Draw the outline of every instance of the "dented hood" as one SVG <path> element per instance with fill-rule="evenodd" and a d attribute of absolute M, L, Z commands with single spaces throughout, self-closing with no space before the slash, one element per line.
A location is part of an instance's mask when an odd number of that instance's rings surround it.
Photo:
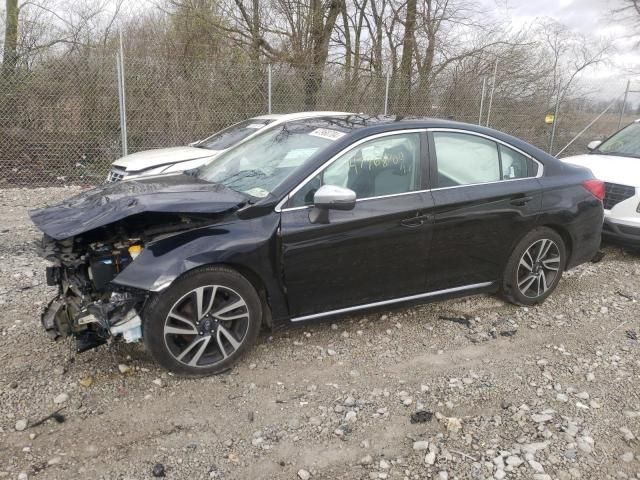
<path fill-rule="evenodd" d="M 248 198 L 222 185 L 206 182 L 190 175 L 178 174 L 112 183 L 86 191 L 55 206 L 30 211 L 30 216 L 35 225 L 46 234 L 55 239 L 60 240 L 110 224 L 133 215 L 148 212 L 191 213 L 221 213 L 236 209 Z"/>

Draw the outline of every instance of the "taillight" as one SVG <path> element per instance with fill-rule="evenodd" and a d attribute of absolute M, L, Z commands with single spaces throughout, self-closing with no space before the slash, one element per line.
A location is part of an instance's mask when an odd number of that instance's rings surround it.
<path fill-rule="evenodd" d="M 583 186 L 591 193 L 597 198 L 601 201 L 603 201 L 605 196 L 605 187 L 604 182 L 596 179 L 591 179 L 583 182 Z"/>

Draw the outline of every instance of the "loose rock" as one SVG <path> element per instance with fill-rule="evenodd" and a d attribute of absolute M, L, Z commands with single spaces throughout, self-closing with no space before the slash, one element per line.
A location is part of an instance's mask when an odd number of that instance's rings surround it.
<path fill-rule="evenodd" d="M 308 480 L 311 478 L 311 474 L 306 470 L 304 469 L 300 469 L 297 473 L 298 477 L 302 480 Z"/>

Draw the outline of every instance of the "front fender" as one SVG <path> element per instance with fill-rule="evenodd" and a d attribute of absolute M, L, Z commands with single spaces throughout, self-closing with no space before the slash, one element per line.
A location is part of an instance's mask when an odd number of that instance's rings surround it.
<path fill-rule="evenodd" d="M 279 223 L 279 217 L 275 212 L 270 214 L 250 219 L 236 219 L 230 223 L 207 226 L 187 231 L 162 239 L 150 242 L 130 265 L 112 280 L 113 284 L 126 287 L 131 287 L 154 292 L 160 292 L 167 288 L 181 275 L 195 268 L 206 265 L 217 264 L 235 265 L 251 271 L 260 279 L 268 295 L 274 319 L 288 316 L 287 308 L 279 272 L 276 264 L 277 230 Z"/>

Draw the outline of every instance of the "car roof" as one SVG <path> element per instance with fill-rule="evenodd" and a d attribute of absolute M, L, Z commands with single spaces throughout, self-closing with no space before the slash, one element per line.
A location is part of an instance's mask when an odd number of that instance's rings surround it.
<path fill-rule="evenodd" d="M 345 133 L 353 141 L 374 134 L 396 130 L 413 129 L 437 129 L 460 130 L 464 132 L 472 132 L 496 139 L 523 151 L 534 158 L 544 160 L 553 159 L 549 154 L 530 144 L 520 139 L 500 131 L 474 124 L 459 122 L 451 120 L 428 117 L 404 116 L 387 116 L 381 115 L 375 116 L 360 114 L 353 114 L 346 116 L 335 116 L 331 115 L 317 118 L 298 119 L 285 122 L 278 122 L 279 126 L 284 123 L 291 128 L 298 126 L 302 129 L 307 130 L 311 128 L 327 128 Z"/>
<path fill-rule="evenodd" d="M 322 117 L 343 116 L 354 115 L 350 112 L 332 111 L 304 111 L 300 112 L 281 114 L 268 114 L 252 117 L 253 119 L 262 120 L 272 120 L 287 121 L 299 119 Z"/>
<path fill-rule="evenodd" d="M 302 125 L 324 127 L 330 126 L 335 129 L 347 133 L 354 132 L 358 130 L 374 128 L 384 130 L 390 130 L 408 128 L 458 128 L 466 130 L 491 130 L 474 124 L 458 122 L 451 120 L 428 117 L 408 116 L 355 114 L 341 113 L 337 115 L 329 113 L 325 115 L 319 115 L 311 117 L 303 117 L 287 119 L 282 119 L 279 123 L 285 122 L 291 125 Z"/>

